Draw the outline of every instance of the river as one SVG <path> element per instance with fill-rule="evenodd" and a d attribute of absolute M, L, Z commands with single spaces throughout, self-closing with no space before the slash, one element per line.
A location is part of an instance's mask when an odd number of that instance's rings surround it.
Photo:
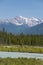
<path fill-rule="evenodd" d="M 34 58 L 39 59 L 43 59 L 43 54 L 35 53 L 29 53 L 17 52 L 0 52 L 0 57 L 3 58 L 8 58 L 6 57 L 15 58 Z"/>

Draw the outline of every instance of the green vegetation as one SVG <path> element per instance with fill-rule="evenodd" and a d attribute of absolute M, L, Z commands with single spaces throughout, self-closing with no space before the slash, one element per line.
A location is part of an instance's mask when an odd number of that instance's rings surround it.
<path fill-rule="evenodd" d="M 20 35 L 16 35 L 11 33 L 7 33 L 3 27 L 3 31 L 0 31 L 0 45 L 22 45 L 20 46 L 24 45 L 28 45 L 31 46 L 29 45 L 36 46 L 43 46 L 43 35 L 24 35 L 22 32 Z"/>
<path fill-rule="evenodd" d="M 21 58 L 15 58 L 17 59 L 11 58 L 0 58 L 0 65 L 43 65 L 43 60 L 37 59 L 33 59 Z"/>
<path fill-rule="evenodd" d="M 15 46 L 0 46 L 0 51 L 6 51 L 11 52 L 9 51 L 14 52 L 14 51 L 17 52 L 26 52 L 39 53 L 43 53 L 43 47 L 39 47 L 31 46 L 22 46 L 19 45 Z"/>

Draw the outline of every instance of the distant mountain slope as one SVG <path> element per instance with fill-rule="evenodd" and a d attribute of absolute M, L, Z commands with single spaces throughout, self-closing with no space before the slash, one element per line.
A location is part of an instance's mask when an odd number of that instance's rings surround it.
<path fill-rule="evenodd" d="M 43 34 L 43 23 L 42 23 L 40 24 L 39 24 L 35 26 L 28 29 L 27 29 L 26 33 L 29 34 Z"/>
<path fill-rule="evenodd" d="M 25 33 L 25 30 L 30 27 L 26 26 L 28 25 L 24 25 L 18 26 L 14 24 L 8 23 L 10 24 L 0 24 L 0 30 L 4 28 L 5 28 L 6 31 L 9 32 L 17 34 L 24 33 Z"/>

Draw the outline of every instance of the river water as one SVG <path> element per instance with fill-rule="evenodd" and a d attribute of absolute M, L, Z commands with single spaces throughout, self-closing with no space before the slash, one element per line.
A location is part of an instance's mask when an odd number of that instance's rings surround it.
<path fill-rule="evenodd" d="M 34 58 L 39 59 L 43 59 L 43 54 L 35 53 L 29 53 L 17 52 L 0 52 L 0 57 L 3 58 L 8 58 L 6 57 L 15 58 Z"/>

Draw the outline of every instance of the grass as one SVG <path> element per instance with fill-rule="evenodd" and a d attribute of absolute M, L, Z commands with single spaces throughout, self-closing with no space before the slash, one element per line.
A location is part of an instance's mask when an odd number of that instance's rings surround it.
<path fill-rule="evenodd" d="M 13 52 L 29 52 L 32 53 L 30 52 L 35 53 L 43 53 L 43 47 L 39 47 L 31 46 L 21 46 L 18 45 L 14 46 L 0 46 L 0 51 L 4 51 Z"/>
<path fill-rule="evenodd" d="M 43 65 L 43 60 L 37 59 L 33 59 L 21 58 L 0 58 L 0 65 Z"/>

